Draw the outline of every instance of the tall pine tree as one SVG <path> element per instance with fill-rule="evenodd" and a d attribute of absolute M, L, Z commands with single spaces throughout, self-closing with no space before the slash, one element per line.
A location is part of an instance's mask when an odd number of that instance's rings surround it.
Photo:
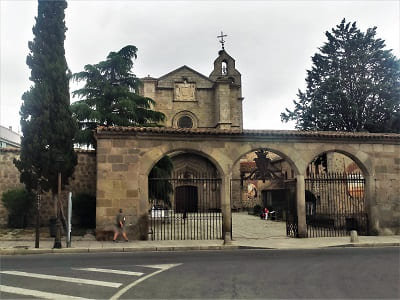
<path fill-rule="evenodd" d="M 29 90 L 22 95 L 23 103 L 20 110 L 21 122 L 21 128 L 23 133 L 20 158 L 14 162 L 21 174 L 20 180 L 29 190 L 36 189 L 40 177 L 41 179 L 41 188 L 46 191 L 50 190 L 55 196 L 58 184 L 57 177 L 60 168 L 62 174 L 63 184 L 67 184 L 69 178 L 73 173 L 77 160 L 73 147 L 73 138 L 76 131 L 76 124 L 73 119 L 70 109 L 69 80 L 70 74 L 65 57 L 64 43 L 66 28 L 64 18 L 67 5 L 66 1 L 46 1 L 38 0 L 38 13 L 35 26 L 33 28 L 34 40 L 29 43 L 30 52 L 27 58 L 27 64 L 31 70 L 30 80 L 34 83 Z M 60 166 L 59 160 L 63 161 Z"/>
<path fill-rule="evenodd" d="M 395 57 L 390 50 L 384 50 L 385 44 L 383 40 L 376 38 L 376 27 L 367 29 L 365 33 L 360 31 L 354 23 L 348 23 L 344 20 L 330 32 L 326 32 L 327 41 L 312 58 L 313 65 L 311 70 L 307 71 L 307 88 L 305 92 L 299 91 L 298 95 L 299 101 L 294 101 L 295 107 L 293 111 L 287 110 L 281 114 L 282 121 L 296 120 L 296 129 L 307 130 L 314 130 L 388 132 L 400 132 L 400 60 Z"/>

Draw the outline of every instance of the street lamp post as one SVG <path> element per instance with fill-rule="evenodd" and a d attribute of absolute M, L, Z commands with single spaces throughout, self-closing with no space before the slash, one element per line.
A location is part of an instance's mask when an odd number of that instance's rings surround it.
<path fill-rule="evenodd" d="M 56 158 L 57 167 L 58 171 L 58 192 L 56 206 L 56 232 L 54 244 L 53 248 L 62 248 L 61 241 L 61 226 L 60 213 L 61 193 L 61 168 L 62 164 L 64 161 L 63 157 L 61 155 Z"/>

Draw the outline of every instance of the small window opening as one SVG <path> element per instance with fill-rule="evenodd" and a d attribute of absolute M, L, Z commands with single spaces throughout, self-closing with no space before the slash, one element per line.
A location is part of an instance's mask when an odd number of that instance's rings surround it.
<path fill-rule="evenodd" d="M 182 116 L 178 121 L 177 125 L 178 125 L 179 128 L 193 128 L 193 123 L 192 119 L 188 116 Z"/>
<path fill-rule="evenodd" d="M 227 64 L 224 60 L 221 65 L 221 74 L 223 75 L 227 75 Z"/>

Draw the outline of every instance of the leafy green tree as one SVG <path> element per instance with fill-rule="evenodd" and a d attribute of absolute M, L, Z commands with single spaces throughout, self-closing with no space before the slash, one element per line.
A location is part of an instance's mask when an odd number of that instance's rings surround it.
<path fill-rule="evenodd" d="M 77 96 L 82 99 L 70 105 L 74 116 L 77 120 L 80 128 L 75 140 L 80 144 L 96 146 L 93 133 L 97 126 L 157 126 L 157 122 L 165 120 L 165 114 L 153 110 L 155 101 L 149 98 L 138 95 L 138 91 L 139 79 L 131 72 L 133 65 L 133 61 L 137 56 L 137 48 L 131 45 L 127 45 L 117 52 L 112 52 L 108 55 L 106 60 L 93 65 L 86 65 L 83 72 L 73 74 L 73 79 L 78 82 L 85 81 L 84 87 L 73 92 L 73 96 Z M 149 180 L 149 195 L 152 200 L 156 199 L 163 200 L 169 205 L 169 197 L 172 192 L 172 186 L 168 180 Z M 170 178 L 173 167 L 172 162 L 167 155 L 159 161 L 151 171 L 148 178 Z"/>
<path fill-rule="evenodd" d="M 165 120 L 165 114 L 153 110 L 152 107 L 155 103 L 152 99 L 138 95 L 138 88 L 139 80 L 131 71 L 133 64 L 133 59 L 137 57 L 137 47 L 129 45 L 116 52 L 112 52 L 108 55 L 106 60 L 93 65 L 85 65 L 84 71 L 73 74 L 73 79 L 78 82 L 85 81 L 84 87 L 73 92 L 73 96 L 77 96 L 82 99 L 73 103 L 71 107 L 74 116 L 78 121 L 80 129 L 76 137 L 76 143 L 96 146 L 93 135 L 93 131 L 98 126 L 155 126 L 157 122 Z"/>
<path fill-rule="evenodd" d="M 293 100 L 295 107 L 293 111 L 287 109 L 281 116 L 282 121 L 296 120 L 296 128 L 303 130 L 361 131 L 378 132 L 400 132 L 400 60 L 395 57 L 390 50 L 384 50 L 385 44 L 383 40 L 376 38 L 376 27 L 370 28 L 364 33 L 357 28 L 356 23 L 348 23 L 344 20 L 330 32 L 326 32 L 327 41 L 312 58 L 313 65 L 311 70 L 308 70 L 306 79 L 307 87 L 305 92 L 298 90 L 298 101 Z"/>
<path fill-rule="evenodd" d="M 66 1 L 46 1 L 38 0 L 38 14 L 35 25 L 33 28 L 34 40 L 28 44 L 30 52 L 27 58 L 27 64 L 31 70 L 30 79 L 34 85 L 22 95 L 23 103 L 20 109 L 22 136 L 20 158 L 13 162 L 21 173 L 20 181 L 25 184 L 28 190 L 36 189 L 40 178 L 42 189 L 46 191 L 52 190 L 53 196 L 57 193 L 59 167 L 61 169 L 63 184 L 67 184 L 77 162 L 76 155 L 73 148 L 73 140 L 76 130 L 76 123 L 73 119 L 70 109 L 69 81 L 70 74 L 65 57 L 64 43 L 66 28 L 64 18 L 67 5 Z M 63 161 L 62 165 L 57 168 L 57 161 Z"/>

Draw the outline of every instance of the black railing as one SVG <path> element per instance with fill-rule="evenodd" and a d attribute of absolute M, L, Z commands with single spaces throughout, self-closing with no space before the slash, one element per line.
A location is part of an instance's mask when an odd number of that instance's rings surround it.
<path fill-rule="evenodd" d="M 287 236 L 293 237 L 296 238 L 299 236 L 298 233 L 298 215 L 297 210 L 296 187 L 296 181 L 294 180 L 290 180 L 285 182 L 285 187 L 287 190 L 286 198 L 287 198 L 286 222 L 286 230 Z"/>
<path fill-rule="evenodd" d="M 359 235 L 368 235 L 368 217 L 366 211 L 364 192 L 365 180 L 361 174 L 331 173 L 317 175 L 312 175 L 305 180 L 306 194 L 306 213 L 307 233 L 308 237 L 343 236 L 348 235 L 350 230 L 357 230 Z"/>
<path fill-rule="evenodd" d="M 171 179 L 157 178 L 149 179 L 149 194 L 152 203 L 152 207 L 149 212 L 150 229 L 149 233 L 152 240 L 201 240 L 222 239 L 222 218 L 220 198 L 221 180 L 214 178 L 183 178 L 186 176 L 178 176 L 180 177 Z"/>

